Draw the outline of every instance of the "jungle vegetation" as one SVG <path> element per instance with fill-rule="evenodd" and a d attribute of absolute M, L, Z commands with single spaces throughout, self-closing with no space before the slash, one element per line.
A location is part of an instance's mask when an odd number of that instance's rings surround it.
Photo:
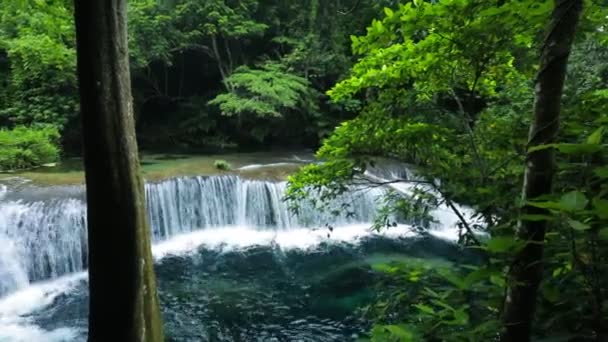
<path fill-rule="evenodd" d="M 600 0 L 382 0 L 283 0 L 132 0 L 128 2 L 128 38 L 133 114 L 140 148 L 180 147 L 187 150 L 231 146 L 246 148 L 280 145 L 319 147 L 315 156 L 323 162 L 306 166 L 290 177 L 287 199 L 295 212 L 302 201 L 312 201 L 319 209 L 355 184 L 373 187 L 388 185 L 365 178 L 365 171 L 386 158 L 411 165 L 418 177 L 388 181 L 416 185 L 411 195 L 393 192 L 384 197 L 374 229 L 391 229 L 395 215 L 419 216 L 421 232 L 430 220 L 429 209 L 445 203 L 460 215 L 460 246 L 480 252 L 481 262 L 446 269 L 395 263 L 377 266 L 384 276 L 377 289 L 377 301 L 361 312 L 374 322 L 368 337 L 373 341 L 604 341 L 608 339 L 608 144 L 608 3 Z M 81 135 L 97 136 L 92 126 L 79 122 L 85 106 L 79 105 L 73 2 L 69 0 L 2 0 L 0 12 L 0 169 L 32 168 L 81 150 Z M 116 187 L 138 199 L 141 179 L 134 176 L 135 183 Z M 471 216 L 459 211 L 455 203 L 471 208 Z M 128 175 L 138 171 L 121 165 Z"/>

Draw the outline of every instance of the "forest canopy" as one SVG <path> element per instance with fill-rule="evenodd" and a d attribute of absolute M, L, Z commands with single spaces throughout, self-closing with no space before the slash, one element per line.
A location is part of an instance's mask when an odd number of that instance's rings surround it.
<path fill-rule="evenodd" d="M 133 0 L 128 2 L 129 46 L 138 135 L 142 148 L 161 149 L 167 146 L 177 146 L 183 149 L 222 146 L 259 146 L 285 143 L 297 146 L 314 146 L 343 119 L 355 115 L 351 108 L 331 103 L 324 93 L 345 74 L 354 61 L 350 48 L 349 34 L 363 34 L 368 23 L 381 12 L 384 6 L 392 5 L 391 1 L 279 1 L 269 0 L 226 1 L 222 0 L 202 1 L 191 0 L 181 1 Z M 19 126 L 35 128 L 40 125 L 53 126 L 62 138 L 46 141 L 69 154 L 80 151 L 80 129 L 77 93 L 75 41 L 72 0 L 8 1 L 3 1 L 0 12 L 0 129 L 10 131 Z M 33 161 L 22 160 L 11 165 L 0 163 L 0 169 L 40 165 Z M 52 154 L 37 159 L 57 159 Z"/>

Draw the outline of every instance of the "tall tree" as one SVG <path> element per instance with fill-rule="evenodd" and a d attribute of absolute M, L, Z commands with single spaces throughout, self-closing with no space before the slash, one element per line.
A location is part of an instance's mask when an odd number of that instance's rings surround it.
<path fill-rule="evenodd" d="M 536 89 L 533 120 L 530 130 L 522 196 L 524 201 L 551 194 L 555 165 L 554 149 L 546 147 L 555 142 L 558 132 L 561 101 L 568 59 L 571 51 L 576 28 L 582 8 L 582 0 L 556 0 L 549 27 L 541 52 L 540 68 L 535 83 Z M 525 242 L 524 247 L 517 253 L 509 271 L 510 280 L 504 302 L 503 317 L 505 329 L 501 340 L 522 342 L 529 341 L 536 300 L 536 293 L 542 278 L 543 270 L 543 246 L 547 224 L 547 220 L 523 220 L 518 223 L 518 237 Z M 522 211 L 524 215 L 549 215 L 546 209 L 525 205 Z"/>
<path fill-rule="evenodd" d="M 135 136 L 127 45 L 126 0 L 77 0 L 75 4 L 75 12 L 77 39 L 77 57 L 83 130 L 88 212 L 90 310 L 89 319 L 89 341 L 141 341 L 154 342 L 163 340 L 163 332 L 154 275 L 150 243 L 150 234 L 144 209 L 145 204 L 142 179 L 139 168 L 138 153 Z"/>

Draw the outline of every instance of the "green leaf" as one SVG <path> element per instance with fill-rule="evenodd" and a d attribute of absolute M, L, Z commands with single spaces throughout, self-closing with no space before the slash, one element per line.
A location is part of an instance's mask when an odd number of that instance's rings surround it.
<path fill-rule="evenodd" d="M 415 341 L 415 334 L 409 330 L 407 326 L 401 325 L 387 325 L 383 327 L 395 337 L 399 338 L 401 342 L 411 342 Z"/>
<path fill-rule="evenodd" d="M 547 209 L 560 210 L 564 210 L 561 204 L 561 203 L 553 201 L 528 201 L 527 204 L 528 205 L 538 208 Z"/>
<path fill-rule="evenodd" d="M 556 218 L 550 215 L 530 214 L 525 214 L 520 216 L 520 220 L 525 221 L 551 221 L 555 219 Z"/>
<path fill-rule="evenodd" d="M 561 267 L 557 267 L 559 268 L 554 269 L 552 273 L 552 275 L 554 278 L 559 276 L 560 275 L 564 272 L 564 269 Z"/>
<path fill-rule="evenodd" d="M 569 219 L 568 222 L 569 225 L 575 230 L 579 231 L 583 231 L 587 230 L 591 228 L 592 227 L 587 224 L 583 223 L 579 221 Z"/>
<path fill-rule="evenodd" d="M 492 274 L 492 270 L 491 270 L 487 268 L 481 268 L 479 269 L 474 271 L 470 273 L 466 276 L 464 280 L 466 288 L 467 287 L 469 287 L 473 285 L 482 281 L 486 281 L 491 274 Z"/>
<path fill-rule="evenodd" d="M 599 167 L 594 170 L 594 174 L 598 177 L 602 179 L 608 179 L 608 166 L 602 166 L 604 167 Z"/>
<path fill-rule="evenodd" d="M 589 202 L 585 195 L 579 191 L 571 191 L 571 192 L 564 194 L 561 198 L 559 203 L 563 210 L 572 212 L 577 211 L 583 210 Z"/>
<path fill-rule="evenodd" d="M 555 148 L 556 146 L 556 144 L 545 144 L 541 145 L 533 146 L 529 148 L 528 148 L 527 152 L 530 153 L 534 152 L 539 151 L 550 148 Z"/>
<path fill-rule="evenodd" d="M 432 302 L 432 303 L 443 308 L 447 310 L 454 311 L 456 311 L 453 307 L 449 305 L 445 302 L 440 300 L 434 299 L 430 301 Z"/>
<path fill-rule="evenodd" d="M 434 297 L 441 297 L 438 293 L 427 287 L 424 287 L 425 291 L 430 295 Z"/>
<path fill-rule="evenodd" d="M 592 202 L 594 209 L 594 211 L 595 215 L 601 219 L 608 219 L 608 200 L 602 199 L 595 197 Z"/>
<path fill-rule="evenodd" d="M 421 304 L 412 305 L 422 312 L 428 314 L 433 315 L 435 314 L 435 310 L 431 307 L 427 305 Z"/>
<path fill-rule="evenodd" d="M 497 236 L 487 241 L 485 245 L 486 250 L 496 253 L 501 253 L 509 251 L 522 244 L 521 242 L 516 240 L 513 236 Z"/>
<path fill-rule="evenodd" d="M 554 303 L 558 301 L 560 296 L 559 288 L 558 290 L 555 286 L 549 285 L 544 285 L 541 290 L 543 297 L 548 301 Z"/>
<path fill-rule="evenodd" d="M 457 325 L 465 325 L 467 324 L 469 319 L 469 316 L 463 307 L 461 309 L 454 311 L 454 319 L 453 323 Z"/>
<path fill-rule="evenodd" d="M 466 284 L 464 280 L 451 271 L 447 269 L 441 268 L 436 272 L 440 275 L 446 280 L 454 285 L 458 288 L 460 289 L 464 289 L 466 288 Z"/>
<path fill-rule="evenodd" d="M 564 143 L 560 144 L 556 144 L 556 148 L 561 152 L 567 154 L 576 154 L 595 153 L 601 151 L 602 147 L 601 145 L 591 144 L 571 144 Z"/>
<path fill-rule="evenodd" d="M 384 13 L 385 13 L 387 17 L 392 17 L 394 14 L 393 10 L 387 7 L 384 8 Z"/>
<path fill-rule="evenodd" d="M 494 274 L 490 276 L 490 282 L 495 285 L 502 288 L 505 287 L 506 283 L 505 279 L 503 275 Z"/>
<path fill-rule="evenodd" d="M 587 142 L 588 144 L 599 145 L 601 142 L 603 135 L 604 127 L 600 127 L 595 131 L 588 137 Z"/>
<path fill-rule="evenodd" d="M 602 150 L 602 146 L 598 144 L 593 144 L 589 143 L 583 144 L 562 143 L 558 144 L 547 144 L 543 145 L 533 146 L 528 149 L 528 153 L 539 151 L 550 148 L 556 148 L 559 152 L 567 154 L 585 154 L 594 153 L 598 152 Z"/>

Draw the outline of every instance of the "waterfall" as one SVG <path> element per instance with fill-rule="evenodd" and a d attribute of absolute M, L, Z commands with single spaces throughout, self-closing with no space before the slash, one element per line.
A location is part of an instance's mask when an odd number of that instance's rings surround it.
<path fill-rule="evenodd" d="M 237 225 L 253 227 L 260 229 L 291 229 L 301 227 L 322 225 L 326 223 L 341 224 L 372 222 L 375 212 L 375 200 L 382 192 L 381 190 L 348 194 L 347 200 L 351 201 L 355 215 L 343 215 L 334 216 L 326 211 L 320 212 L 309 206 L 303 206 L 301 212 L 296 216 L 289 212 L 287 204 L 282 199 L 286 189 L 286 183 L 248 180 L 235 176 L 215 176 L 213 177 L 198 177 L 178 178 L 155 184 L 146 184 L 146 194 L 149 217 L 155 239 L 162 239 L 196 229 Z"/>
<path fill-rule="evenodd" d="M 440 194 L 430 186 L 413 182 L 407 182 L 407 180 L 412 181 L 424 181 L 425 179 L 416 174 L 412 168 L 404 167 L 402 163 L 384 161 L 380 167 L 371 167 L 366 170 L 364 176 L 369 179 L 382 182 L 387 181 L 403 180 L 403 182 L 394 182 L 386 186 L 404 195 L 410 196 L 414 193 L 414 189 L 421 189 L 428 193 L 441 198 Z M 442 202 L 430 212 L 435 222 L 434 228 L 449 228 L 457 226 L 460 222 L 460 218 L 455 214 L 454 210 L 457 210 L 468 222 L 479 226 L 484 224 L 479 219 L 474 217 L 475 212 L 470 208 L 453 202 L 453 208 Z M 454 232 L 451 230 L 441 230 L 435 231 L 436 235 L 451 238 Z M 440 184 L 440 179 L 434 181 Z M 483 233 L 476 230 L 476 233 Z"/>
<path fill-rule="evenodd" d="M 9 241 L 15 261 L 10 268 L 0 269 L 0 283 L 5 284 L 16 283 L 16 279 L 22 279 L 25 274 L 29 281 L 51 278 L 81 270 L 86 266 L 86 250 L 85 205 L 81 200 L 69 198 L 56 200 L 32 202 L 18 201 L 12 201 L 0 204 L 0 238 Z M 7 263 L 7 258 L 0 262 Z"/>
<path fill-rule="evenodd" d="M 202 229 L 232 226 L 246 226 L 261 230 L 287 230 L 305 227 L 318 227 L 328 224 L 337 225 L 372 222 L 374 218 L 376 198 L 382 194 L 383 190 L 377 189 L 350 193 L 335 203 L 351 202 L 350 213 L 342 213 L 336 216 L 330 213 L 331 209 L 321 212 L 309 206 L 303 206 L 297 216 L 291 213 L 282 198 L 286 188 L 286 183 L 248 180 L 235 176 L 203 176 L 170 179 L 159 183 L 148 183 L 145 187 L 148 216 L 154 241 L 161 241 L 178 234 Z M 86 206 L 84 200 L 84 186 L 38 187 L 28 186 L 16 192 L 8 192 L 5 187 L 0 189 L 0 295 L 26 286 L 31 282 L 53 278 L 87 269 Z"/>

